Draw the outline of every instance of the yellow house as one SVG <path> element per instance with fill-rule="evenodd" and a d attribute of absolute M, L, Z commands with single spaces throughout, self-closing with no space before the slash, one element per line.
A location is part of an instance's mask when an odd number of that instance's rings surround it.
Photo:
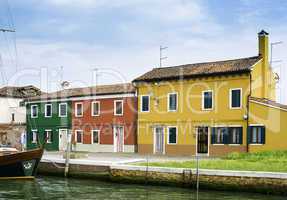
<path fill-rule="evenodd" d="M 269 66 L 268 49 L 268 33 L 262 30 L 258 35 L 259 47 L 259 52 L 257 56 L 230 60 L 182 65 L 173 67 L 155 68 L 132 81 L 137 88 L 138 100 L 138 153 L 149 154 L 190 155 L 203 155 L 218 156 L 227 154 L 234 151 L 244 152 L 273 149 L 287 149 L 287 133 L 282 121 L 287 121 L 287 108 L 282 105 L 275 103 L 275 75 Z"/>

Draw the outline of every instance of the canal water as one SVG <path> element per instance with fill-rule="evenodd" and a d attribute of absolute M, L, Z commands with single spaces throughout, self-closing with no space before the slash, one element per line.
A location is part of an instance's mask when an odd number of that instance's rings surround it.
<path fill-rule="evenodd" d="M 196 192 L 188 189 L 169 187 L 146 186 L 138 185 L 129 185 L 95 181 L 91 180 L 69 179 L 50 177 L 45 177 L 43 178 L 39 178 L 34 181 L 0 181 L 0 199 L 7 199 L 11 200 L 22 199 L 45 199 L 49 200 L 62 199 L 71 199 L 75 200 L 80 199 L 125 199 L 137 200 L 146 199 L 153 199 L 157 200 L 166 199 L 174 200 L 191 199 L 196 199 Z M 201 191 L 199 194 L 199 200 L 282 200 L 287 198 L 282 197 L 258 195 L 258 194 L 235 193 L 227 192 Z"/>

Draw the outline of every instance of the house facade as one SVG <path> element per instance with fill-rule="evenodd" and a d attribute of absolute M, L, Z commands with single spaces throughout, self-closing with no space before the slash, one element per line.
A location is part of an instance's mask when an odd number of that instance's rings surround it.
<path fill-rule="evenodd" d="M 25 106 L 23 102 L 25 98 L 36 96 L 41 94 L 41 91 L 37 88 L 33 86 L 29 85 L 30 86 L 24 86 L 20 87 L 14 86 L 7 86 L 0 89 L 0 114 L 1 112 L 0 119 L 0 145 L 10 145 L 20 150 L 22 149 L 21 142 L 21 134 L 25 134 L 26 130 L 26 111 Z"/>
<path fill-rule="evenodd" d="M 275 75 L 269 65 L 268 50 L 268 32 L 262 31 L 258 34 L 259 50 L 258 56 L 231 60 L 184 65 L 172 67 L 156 68 L 137 78 L 133 82 L 137 89 L 138 99 L 138 153 L 149 154 L 190 155 L 203 155 L 218 156 L 225 155 L 232 152 L 244 152 L 264 150 L 276 145 L 276 139 L 272 136 L 273 128 L 267 125 L 273 121 L 263 120 L 266 114 L 266 105 L 261 109 L 256 105 L 257 100 L 268 99 L 270 103 L 275 101 Z M 278 132 L 286 137 L 285 129 L 280 129 Z M 281 148 L 287 149 L 287 144 L 282 143 Z M 260 115 L 259 120 L 253 116 Z"/>
<path fill-rule="evenodd" d="M 114 85 L 107 85 L 92 87 L 68 89 L 44 95 L 40 97 L 32 98 L 26 103 L 28 112 L 27 117 L 27 128 L 29 134 L 28 145 L 31 148 L 35 148 L 37 138 L 36 136 L 38 133 L 42 142 L 46 136 L 48 139 L 47 149 L 64 151 L 67 143 L 68 134 L 71 134 L 73 146 L 77 151 L 102 152 L 135 152 L 137 139 L 136 137 L 137 101 L 134 87 L 130 84 L 116 84 Z"/>

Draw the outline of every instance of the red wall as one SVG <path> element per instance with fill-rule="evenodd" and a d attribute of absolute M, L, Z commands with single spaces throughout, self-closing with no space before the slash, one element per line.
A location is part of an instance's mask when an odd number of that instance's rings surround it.
<path fill-rule="evenodd" d="M 124 126 L 124 145 L 135 145 L 137 142 L 136 134 L 137 116 L 137 97 L 125 97 L 123 98 L 116 98 L 104 99 L 90 100 L 72 101 L 72 124 L 73 136 L 75 130 L 83 130 L 83 144 L 91 144 L 91 130 L 96 129 L 100 129 L 100 144 L 113 144 L 113 125 L 120 125 Z M 123 100 L 123 116 L 114 116 L 114 100 Z M 98 101 L 100 102 L 100 116 L 91 116 L 91 102 Z M 83 102 L 83 117 L 75 117 L 75 103 Z"/>

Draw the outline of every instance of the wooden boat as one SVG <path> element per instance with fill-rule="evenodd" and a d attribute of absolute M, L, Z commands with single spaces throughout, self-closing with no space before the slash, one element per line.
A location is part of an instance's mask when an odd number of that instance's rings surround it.
<path fill-rule="evenodd" d="M 37 168 L 43 154 L 44 148 L 38 148 L 38 149 L 21 152 L 0 152 L 0 180 L 3 179 L 23 179 L 21 178 L 28 179 L 33 178 L 36 174 Z"/>

